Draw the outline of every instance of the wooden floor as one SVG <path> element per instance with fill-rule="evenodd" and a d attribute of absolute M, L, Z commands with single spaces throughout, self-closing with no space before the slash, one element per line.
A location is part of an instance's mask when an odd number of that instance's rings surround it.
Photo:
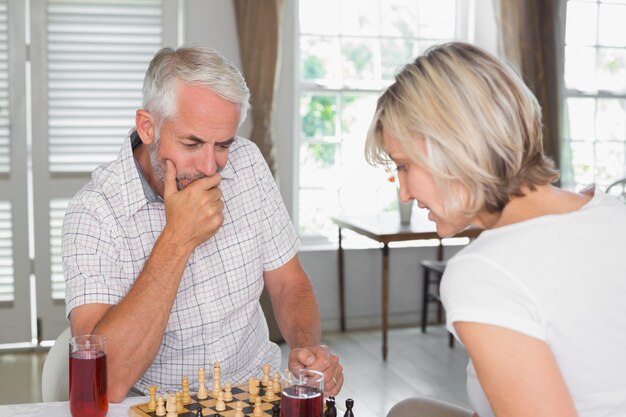
<path fill-rule="evenodd" d="M 443 327 L 432 328 L 424 335 L 417 329 L 390 330 L 389 335 L 389 349 L 387 362 L 382 361 L 380 332 L 350 332 L 343 334 L 325 335 L 324 340 L 339 356 L 345 370 L 345 382 L 344 387 L 338 397 L 338 402 L 343 402 L 347 398 L 353 398 L 355 402 L 354 411 L 356 417 L 382 417 L 397 402 L 410 396 L 426 396 L 454 403 L 461 406 L 469 407 L 465 390 L 465 371 L 468 360 L 465 350 L 457 344 L 454 349 L 448 349 L 448 335 Z"/>
<path fill-rule="evenodd" d="M 468 407 L 465 391 L 465 370 L 468 356 L 458 344 L 453 350 L 447 347 L 447 334 L 442 327 L 432 326 L 425 335 L 415 328 L 391 330 L 389 334 L 389 351 L 387 363 L 381 360 L 381 331 L 367 331 L 325 334 L 324 341 L 338 355 L 345 369 L 345 384 L 337 400 L 342 409 L 344 400 L 352 397 L 356 403 L 353 410 L 356 417 L 384 417 L 393 404 L 409 396 L 427 396 L 451 402 Z M 45 353 L 0 353 L 0 405 L 41 401 L 40 382 L 41 369 L 45 358 Z M 283 363 L 286 363 L 286 350 L 283 346 Z"/>

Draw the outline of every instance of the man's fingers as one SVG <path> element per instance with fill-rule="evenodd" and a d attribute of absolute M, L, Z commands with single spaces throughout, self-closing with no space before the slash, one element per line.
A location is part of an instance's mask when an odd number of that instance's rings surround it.
<path fill-rule="evenodd" d="M 163 195 L 164 201 L 173 194 L 178 191 L 177 182 L 176 184 L 177 171 L 173 163 L 169 160 L 165 160 L 166 164 L 166 169 L 164 183 L 164 190 Z"/>
<path fill-rule="evenodd" d="M 325 391 L 324 395 L 327 396 L 337 396 L 337 395 L 340 391 L 343 385 L 344 379 L 343 374 L 342 374 L 335 378 L 336 379 L 331 380 L 331 387 L 327 384 L 325 384 Z M 328 391 L 327 389 L 328 386 Z"/>
<path fill-rule="evenodd" d="M 305 348 L 297 348 L 292 352 L 294 352 L 296 361 L 299 366 L 296 365 L 295 367 L 302 367 L 307 368 L 315 362 L 315 355 L 309 349 Z"/>
<path fill-rule="evenodd" d="M 219 174 L 215 174 L 210 176 L 204 177 L 193 182 L 188 186 L 190 187 L 199 188 L 205 190 L 209 190 L 219 186 L 222 178 Z"/>

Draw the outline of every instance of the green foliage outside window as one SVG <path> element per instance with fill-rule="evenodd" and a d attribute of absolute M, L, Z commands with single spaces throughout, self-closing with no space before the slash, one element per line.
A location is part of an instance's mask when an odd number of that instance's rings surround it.
<path fill-rule="evenodd" d="M 302 70 L 302 78 L 308 80 L 321 79 L 325 78 L 325 70 L 324 65 L 319 57 L 315 56 L 309 56 L 304 60 Z"/>
<path fill-rule="evenodd" d="M 335 163 L 335 151 L 336 145 L 327 143 L 311 143 L 307 145 L 309 154 L 313 157 L 320 168 L 327 168 L 333 166 Z"/>
<path fill-rule="evenodd" d="M 335 136 L 336 102 L 335 97 L 323 95 L 315 95 L 303 98 L 302 109 L 304 114 L 301 120 L 302 126 L 302 131 L 305 137 Z"/>
<path fill-rule="evenodd" d="M 373 58 L 372 53 L 367 47 L 362 44 L 356 44 L 354 45 L 345 45 L 343 48 L 343 54 L 345 57 L 345 59 L 353 64 L 357 75 L 361 75 L 363 72 L 371 62 Z"/>

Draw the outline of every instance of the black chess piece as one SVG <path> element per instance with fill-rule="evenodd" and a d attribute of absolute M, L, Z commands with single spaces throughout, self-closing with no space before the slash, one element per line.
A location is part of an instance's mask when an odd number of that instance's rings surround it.
<path fill-rule="evenodd" d="M 331 396 L 326 400 L 326 410 L 324 414 L 324 417 L 336 417 L 337 415 L 337 410 L 335 404 L 335 398 Z"/>
<path fill-rule="evenodd" d="M 352 409 L 354 404 L 354 400 L 350 398 L 346 400 L 346 412 L 344 413 L 344 417 L 354 417 L 354 415 Z"/>
<path fill-rule="evenodd" d="M 202 413 L 202 407 L 199 405 L 198 404 L 196 415 L 196 417 L 204 417 Z"/>
<path fill-rule="evenodd" d="M 277 401 L 273 406 L 272 409 L 272 417 L 280 417 L 280 405 Z"/>

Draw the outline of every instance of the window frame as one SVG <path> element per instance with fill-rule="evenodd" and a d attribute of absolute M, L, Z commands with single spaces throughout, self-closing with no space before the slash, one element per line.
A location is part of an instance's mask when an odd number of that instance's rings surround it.
<path fill-rule="evenodd" d="M 563 93 L 562 101 L 566 117 L 563 124 L 564 128 L 561 137 L 561 144 L 562 178 L 564 187 L 577 191 L 589 185 L 589 183 L 579 183 L 576 176 L 572 145 L 590 143 L 593 150 L 592 182 L 604 188 L 619 178 L 609 178 L 607 182 L 598 184 L 596 165 L 599 160 L 596 153 L 597 144 L 616 142 L 612 140 L 604 140 L 597 137 L 596 125 L 598 110 L 598 100 L 626 100 L 626 92 L 614 92 L 617 90 L 584 90 L 568 87 L 565 76 L 567 69 L 567 55 L 565 51 L 568 46 L 594 48 L 595 70 L 598 70 L 598 56 L 602 48 L 626 50 L 626 43 L 620 47 L 599 44 L 600 16 L 600 5 L 611 3 L 600 0 L 588 0 L 580 3 L 589 3 L 597 5 L 595 40 L 593 44 L 568 44 L 565 37 L 563 47 L 564 64 L 563 69 Z M 569 126 L 570 117 L 568 103 L 569 98 L 578 99 L 594 99 L 593 130 L 593 137 L 584 139 L 573 139 Z M 626 131 L 622 141 L 624 149 L 623 173 L 622 177 L 626 176 Z M 567 33 L 568 18 L 565 18 L 565 33 Z M 567 0 L 568 5 L 571 0 Z"/>

